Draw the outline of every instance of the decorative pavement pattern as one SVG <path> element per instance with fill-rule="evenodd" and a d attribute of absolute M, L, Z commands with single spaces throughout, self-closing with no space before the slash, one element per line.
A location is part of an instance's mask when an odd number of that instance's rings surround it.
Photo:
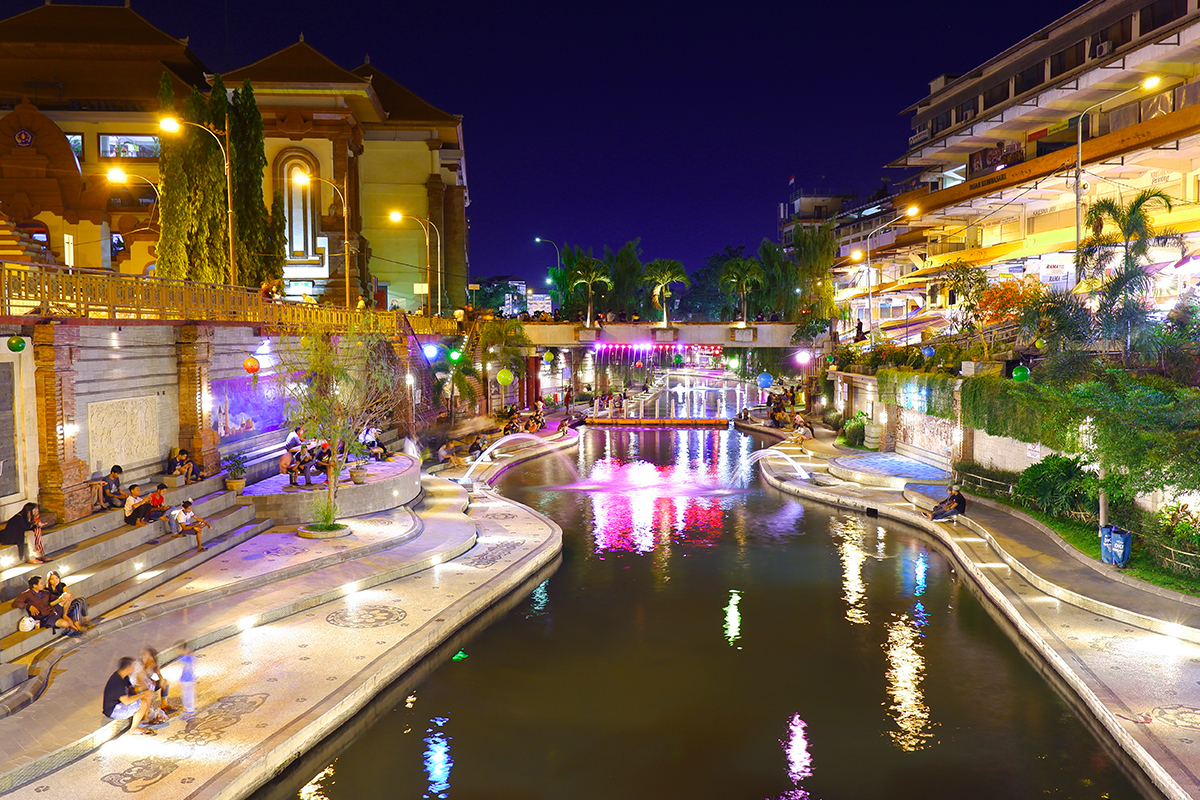
<path fill-rule="evenodd" d="M 838 456 L 830 461 L 858 473 L 881 476 L 910 478 L 915 481 L 926 480 L 948 480 L 951 474 L 944 470 L 924 464 L 913 459 L 891 453 L 869 453 L 864 455 L 846 456 Z"/>
<path fill-rule="evenodd" d="M 148 800 L 213 797 L 254 777 L 255 765 L 270 761 L 263 756 L 314 722 L 332 723 L 334 707 L 350 696 L 364 695 L 363 702 L 416 660 L 412 654 L 421 652 L 515 586 L 555 556 L 561 543 L 561 529 L 536 513 L 482 491 L 472 508 L 480 513 L 478 546 L 460 557 L 406 577 L 249 630 L 198 651 L 196 668 L 198 715 L 188 723 L 175 716 L 154 738 L 126 733 L 105 744 L 89 756 L 12 791 L 9 797 L 39 799 L 44 794 L 102 800 L 135 794 Z M 177 688 L 180 669 L 168 664 L 163 673 Z M 481 518 L 501 505 L 512 519 Z M 96 705 L 104 676 L 97 676 Z M 275 770 L 267 765 L 263 779 Z M 479 552 L 491 553 L 481 562 Z"/>

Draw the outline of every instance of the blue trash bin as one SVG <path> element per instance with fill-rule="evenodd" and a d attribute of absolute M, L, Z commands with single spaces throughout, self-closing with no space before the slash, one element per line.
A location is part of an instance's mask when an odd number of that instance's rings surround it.
<path fill-rule="evenodd" d="M 1132 535 L 1129 531 L 1114 527 L 1111 533 L 1111 543 L 1110 547 L 1111 555 L 1111 563 L 1122 568 L 1127 565 L 1130 555 L 1132 540 Z"/>
<path fill-rule="evenodd" d="M 1100 526 L 1099 530 L 1101 542 L 1101 559 L 1104 564 L 1112 564 L 1112 542 L 1113 526 L 1110 525 Z"/>

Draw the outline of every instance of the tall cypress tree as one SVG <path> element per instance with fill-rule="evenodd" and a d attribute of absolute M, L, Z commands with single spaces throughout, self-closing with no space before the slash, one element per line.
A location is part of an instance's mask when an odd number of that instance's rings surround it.
<path fill-rule="evenodd" d="M 163 278 L 184 279 L 188 278 L 187 233 L 191 226 L 189 222 L 187 172 L 184 166 L 186 143 L 177 135 L 162 135 L 159 164 L 159 215 L 160 234 L 156 250 L 156 275 Z M 163 72 L 158 95 L 163 116 L 176 116 L 173 88 L 169 73 Z"/>
<path fill-rule="evenodd" d="M 247 79 L 240 89 L 234 90 L 231 112 L 231 145 L 233 149 L 233 181 L 235 225 L 239 283 L 254 288 L 262 283 L 282 276 L 282 246 L 276 247 L 271 228 L 273 220 L 268 213 L 263 197 L 263 178 L 266 165 L 263 121 L 256 104 L 251 83 Z M 275 208 L 282 213 L 283 206 L 280 202 Z"/>

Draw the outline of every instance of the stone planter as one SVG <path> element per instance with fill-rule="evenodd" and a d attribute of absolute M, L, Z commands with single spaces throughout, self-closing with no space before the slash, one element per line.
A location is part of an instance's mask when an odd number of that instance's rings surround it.
<path fill-rule="evenodd" d="M 365 483 L 368 475 L 368 471 L 366 467 L 351 467 L 349 471 L 350 478 L 354 484 L 361 485 Z"/>
<path fill-rule="evenodd" d="M 865 424 L 864 435 L 864 446 L 869 449 L 878 450 L 880 447 L 884 433 L 884 426 L 880 424 L 872 423 Z"/>
<path fill-rule="evenodd" d="M 234 479 L 227 478 L 225 482 L 227 491 L 231 491 L 240 496 L 246 485 L 246 481 L 244 478 Z"/>
<path fill-rule="evenodd" d="M 297 533 L 301 538 L 312 539 L 326 539 L 337 538 L 349 535 L 352 531 L 348 525 L 343 525 L 335 530 L 328 531 L 322 530 L 315 530 L 309 527 L 305 526 L 298 527 Z"/>

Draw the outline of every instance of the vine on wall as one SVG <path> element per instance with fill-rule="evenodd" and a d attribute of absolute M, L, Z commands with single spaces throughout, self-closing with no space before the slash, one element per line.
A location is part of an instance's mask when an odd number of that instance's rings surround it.
<path fill-rule="evenodd" d="M 944 373 L 926 373 L 903 370 L 881 369 L 876 374 L 879 400 L 942 419 L 955 420 L 954 394 L 958 378 Z"/>

